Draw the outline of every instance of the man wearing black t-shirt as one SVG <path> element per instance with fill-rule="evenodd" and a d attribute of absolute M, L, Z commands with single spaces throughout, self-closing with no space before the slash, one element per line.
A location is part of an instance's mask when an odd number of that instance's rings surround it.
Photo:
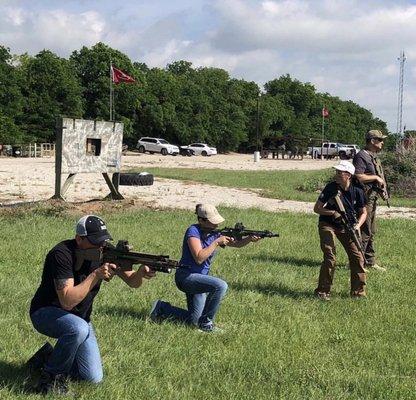
<path fill-rule="evenodd" d="M 340 163 L 334 167 L 336 170 L 335 182 L 328 183 L 321 193 L 314 207 L 314 212 L 320 215 L 319 220 L 319 232 L 321 248 L 323 252 L 324 259 L 321 265 L 318 284 L 315 294 L 322 300 L 329 300 L 335 270 L 336 258 L 336 252 L 335 237 L 339 240 L 347 253 L 349 259 L 351 279 L 351 296 L 355 298 L 366 297 L 365 293 L 366 275 L 364 267 L 364 258 L 354 242 L 342 225 L 339 210 L 335 201 L 335 196 L 338 194 L 344 206 L 348 220 L 355 228 L 358 231 L 366 218 L 366 202 L 363 190 L 352 184 L 351 180 L 355 170 L 353 165 L 348 161 L 340 161 Z"/>
<path fill-rule="evenodd" d="M 156 274 L 146 266 L 142 266 L 136 271 L 118 271 L 116 265 L 109 263 L 98 265 L 90 261 L 84 261 L 79 269 L 75 268 L 76 261 L 75 250 L 80 249 L 101 248 L 105 242 L 112 239 L 103 220 L 96 216 L 88 215 L 81 218 L 76 225 L 76 234 L 74 239 L 60 242 L 47 254 L 42 275 L 41 283 L 32 300 L 30 308 L 30 318 L 36 330 L 44 335 L 58 339 L 54 348 L 48 343 L 41 348 L 29 361 L 29 365 L 33 367 L 40 367 L 42 371 L 37 390 L 44 394 L 51 392 L 58 394 L 67 393 L 66 378 L 81 380 L 97 383 L 103 379 L 103 373 L 100 354 L 93 327 L 90 320 L 93 302 L 99 290 L 103 279 L 108 281 L 116 274 L 122 278 L 130 287 L 140 287 L 144 279 L 152 278 Z"/>

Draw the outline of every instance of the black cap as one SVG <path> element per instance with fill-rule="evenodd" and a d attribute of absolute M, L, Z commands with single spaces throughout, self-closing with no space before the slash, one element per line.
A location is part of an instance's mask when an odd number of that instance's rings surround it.
<path fill-rule="evenodd" d="M 112 239 L 112 238 L 108 231 L 104 221 L 100 218 L 94 215 L 86 215 L 79 220 L 76 226 L 76 234 L 82 237 L 86 237 L 94 245 L 101 245 L 102 243 Z"/>

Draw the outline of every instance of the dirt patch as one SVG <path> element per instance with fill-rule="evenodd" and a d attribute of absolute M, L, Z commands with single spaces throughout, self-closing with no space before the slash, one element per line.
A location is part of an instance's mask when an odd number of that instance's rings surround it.
<path fill-rule="evenodd" d="M 163 156 L 155 154 L 153 155 L 134 153 L 131 153 L 122 159 L 122 164 L 124 169 L 135 168 L 155 168 L 159 167 L 168 168 L 216 169 L 235 170 L 260 171 L 264 170 L 268 171 L 275 170 L 316 170 L 329 168 L 337 163 L 332 160 L 318 160 L 307 158 L 303 160 L 295 159 L 262 159 L 258 162 L 254 162 L 254 158 L 252 154 L 236 154 L 238 153 L 223 154 L 209 157 L 197 156 L 191 157 L 175 156 Z"/>
<path fill-rule="evenodd" d="M 243 208 L 255 208 L 274 212 L 283 211 L 313 213 L 313 203 L 272 199 L 260 197 L 256 190 L 227 188 L 211 185 L 157 178 L 153 186 L 121 186 L 120 191 L 126 199 L 120 202 L 106 201 L 90 201 L 94 199 L 103 200 L 109 191 L 101 174 L 78 174 L 66 195 L 67 203 L 48 201 L 54 194 L 55 169 L 53 159 L 0 158 L 0 206 L 10 206 L 21 203 L 31 203 L 42 204 L 43 212 L 52 214 L 63 210 L 70 213 L 99 213 L 105 210 L 109 211 L 125 210 L 129 208 L 146 207 L 154 209 L 164 208 L 193 210 L 196 203 L 209 202 L 216 205 Z M 123 160 L 123 170 L 132 169 L 145 170 L 147 166 L 175 168 L 213 168 L 214 163 L 216 168 L 229 169 L 265 170 L 278 169 L 316 169 L 327 168 L 334 165 L 335 161 L 297 160 L 262 160 L 255 164 L 251 156 L 234 154 L 211 157 L 178 157 L 150 155 L 126 156 Z M 378 214 L 385 218 L 401 218 L 416 219 L 416 210 L 412 208 L 380 207 Z"/>

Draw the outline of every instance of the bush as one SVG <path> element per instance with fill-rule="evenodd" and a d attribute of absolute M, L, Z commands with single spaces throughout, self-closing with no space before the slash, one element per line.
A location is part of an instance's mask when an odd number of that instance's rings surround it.
<path fill-rule="evenodd" d="M 12 144 L 10 145 L 19 144 L 24 142 L 24 136 L 20 129 L 14 122 L 12 118 L 0 113 L 0 143 L 5 144 Z"/>
<path fill-rule="evenodd" d="M 400 148 L 395 151 L 384 154 L 382 161 L 386 178 L 388 182 L 390 192 L 398 196 L 411 198 L 416 197 L 416 149 L 414 148 L 406 149 Z"/>
<path fill-rule="evenodd" d="M 321 175 L 309 178 L 305 180 L 302 184 L 297 187 L 296 186 L 296 190 L 303 192 L 314 193 L 318 193 L 323 190 L 323 189 L 327 183 L 328 183 L 334 179 L 334 172 L 333 170 L 324 171 L 326 172 Z"/>

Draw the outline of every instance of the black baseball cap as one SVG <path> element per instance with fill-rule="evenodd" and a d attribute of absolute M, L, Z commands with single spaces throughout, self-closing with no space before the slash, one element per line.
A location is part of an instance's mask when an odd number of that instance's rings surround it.
<path fill-rule="evenodd" d="M 93 215 L 86 215 L 81 218 L 77 223 L 76 228 L 76 234 L 82 237 L 86 237 L 94 245 L 99 245 L 106 241 L 113 240 L 107 229 L 105 223 L 102 219 L 97 216 Z"/>

